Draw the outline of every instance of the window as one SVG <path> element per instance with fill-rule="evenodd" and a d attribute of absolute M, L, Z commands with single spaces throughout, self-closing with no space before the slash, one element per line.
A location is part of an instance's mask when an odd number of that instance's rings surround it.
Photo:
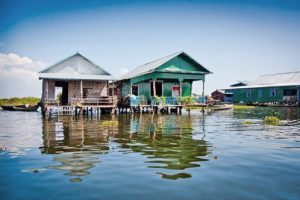
<path fill-rule="evenodd" d="M 262 97 L 263 95 L 263 93 L 261 89 L 259 90 L 258 91 L 258 97 Z"/>
<path fill-rule="evenodd" d="M 83 88 L 82 91 L 83 89 L 82 98 L 88 98 L 89 94 L 89 90 L 93 89 L 91 88 Z"/>
<path fill-rule="evenodd" d="M 297 94 L 297 90 L 295 89 L 285 89 L 283 90 L 284 96 L 296 96 Z"/>
<path fill-rule="evenodd" d="M 139 88 L 138 85 L 132 85 L 132 95 L 138 96 L 139 94 L 139 90 L 138 92 Z"/>
<path fill-rule="evenodd" d="M 277 91 L 276 88 L 271 88 L 270 91 L 270 95 L 271 97 L 275 97 L 277 95 Z"/>
<path fill-rule="evenodd" d="M 250 89 L 246 91 L 246 97 L 251 97 L 251 90 Z"/>

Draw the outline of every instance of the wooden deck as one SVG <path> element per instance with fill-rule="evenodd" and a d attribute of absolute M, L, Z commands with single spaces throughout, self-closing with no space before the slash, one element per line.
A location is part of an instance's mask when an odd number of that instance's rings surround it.
<path fill-rule="evenodd" d="M 103 97 L 99 98 L 72 98 L 70 103 L 67 105 L 61 105 L 56 102 L 56 100 L 52 100 L 48 99 L 46 101 L 42 107 L 45 115 L 81 115 L 79 114 L 86 115 L 91 114 L 110 113 L 114 113 L 116 108 L 117 103 L 117 99 L 113 97 Z"/>

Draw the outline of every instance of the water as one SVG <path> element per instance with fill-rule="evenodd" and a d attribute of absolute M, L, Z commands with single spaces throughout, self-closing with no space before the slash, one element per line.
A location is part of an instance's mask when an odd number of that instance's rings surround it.
<path fill-rule="evenodd" d="M 204 116 L 198 111 L 192 111 L 189 116 L 187 112 L 182 115 L 124 115 L 93 117 L 84 118 L 66 117 L 43 119 L 40 113 L 0 112 L 0 145 L 3 149 L 0 153 L 0 191 L 1 199 L 181 199 L 300 199 L 300 126 L 297 122 L 287 126 L 274 127 L 263 124 L 261 119 L 266 115 L 272 112 L 279 114 L 282 119 L 294 120 L 299 119 L 300 113 L 299 109 L 282 109 L 270 110 L 266 108 L 259 108 L 239 111 L 221 111 Z M 107 120 L 117 120 L 118 125 L 106 127 L 100 123 Z M 252 121 L 251 125 L 246 125 L 244 121 Z"/>

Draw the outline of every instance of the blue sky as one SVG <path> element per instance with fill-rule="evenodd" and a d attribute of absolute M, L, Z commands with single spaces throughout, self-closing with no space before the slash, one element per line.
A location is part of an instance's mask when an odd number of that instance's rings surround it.
<path fill-rule="evenodd" d="M 43 1 L 26 0 L 28 1 L 1 0 L 0 8 L 0 97 L 17 96 L 41 96 L 41 84 L 37 79 L 36 72 L 42 68 L 57 62 L 77 52 L 81 53 L 117 77 L 123 73 L 145 63 L 172 53 L 183 50 L 215 74 L 207 76 L 206 87 L 207 94 L 218 88 L 223 88 L 239 80 L 252 80 L 260 74 L 294 71 L 300 70 L 299 64 L 300 46 L 300 2 L 284 0 L 228 1 L 117 1 L 63 1 L 59 0 Z M 200 93 L 200 84 L 195 84 L 194 91 Z"/>

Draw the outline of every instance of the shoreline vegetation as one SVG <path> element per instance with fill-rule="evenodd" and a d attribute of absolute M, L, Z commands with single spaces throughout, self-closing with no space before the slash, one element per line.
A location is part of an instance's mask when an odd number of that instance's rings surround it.
<path fill-rule="evenodd" d="M 26 105 L 24 104 L 34 105 L 38 103 L 39 101 L 40 103 L 40 98 L 32 97 L 14 97 L 10 98 L 1 98 L 0 101 L 0 105 Z"/>

